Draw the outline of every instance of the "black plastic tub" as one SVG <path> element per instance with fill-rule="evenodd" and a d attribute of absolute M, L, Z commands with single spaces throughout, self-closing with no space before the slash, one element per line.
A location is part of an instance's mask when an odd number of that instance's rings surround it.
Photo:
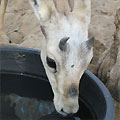
<path fill-rule="evenodd" d="M 11 47 L 0 47 L 0 80 L 1 94 L 14 94 L 12 93 L 19 95 L 23 97 L 35 98 L 45 100 L 51 100 L 53 99 L 53 95 L 50 84 L 49 83 L 43 66 L 40 57 L 40 51 L 38 50 L 25 48 Z M 89 71 L 87 69 L 81 79 L 80 87 L 80 99 L 79 101 L 80 105 L 80 109 L 76 115 L 77 116 L 81 118 L 79 119 L 85 120 L 89 119 L 94 120 L 114 120 L 114 105 L 112 99 L 112 98 L 109 92 L 102 82 L 93 74 Z"/>

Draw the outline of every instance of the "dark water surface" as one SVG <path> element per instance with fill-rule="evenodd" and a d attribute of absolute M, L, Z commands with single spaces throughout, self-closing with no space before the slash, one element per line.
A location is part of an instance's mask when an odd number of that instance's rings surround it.
<path fill-rule="evenodd" d="M 94 111 L 93 113 L 82 99 L 79 100 L 79 104 L 80 108 L 77 114 L 76 114 L 72 117 L 63 117 L 56 112 L 52 101 L 53 97 L 53 94 L 50 86 L 49 83 L 42 80 L 40 80 L 36 78 L 34 79 L 28 76 L 21 76 L 17 75 L 13 77 L 12 75 L 8 75 L 6 76 L 2 76 L 1 87 L 2 88 L 1 91 L 2 95 L 0 95 L 1 99 L 1 104 L 0 108 L 1 108 L 0 116 L 0 120 L 89 120 L 96 120 L 94 113 Z"/>
<path fill-rule="evenodd" d="M 54 107 L 53 102 L 49 101 L 38 100 L 33 98 L 23 97 L 21 97 L 17 95 L 13 94 L 9 95 L 1 95 L 1 108 L 2 112 L 0 116 L 1 117 L 0 120 L 32 120 L 87 120 L 87 118 L 92 119 L 92 115 L 86 106 L 81 102 L 81 108 L 78 113 L 76 114 L 72 117 L 63 117 L 57 113 Z M 80 112 L 82 110 L 85 112 Z"/>

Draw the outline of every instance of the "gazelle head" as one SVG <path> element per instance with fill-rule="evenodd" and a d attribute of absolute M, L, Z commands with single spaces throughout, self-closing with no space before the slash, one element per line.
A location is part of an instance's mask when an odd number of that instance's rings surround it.
<path fill-rule="evenodd" d="M 89 0 L 30 0 L 36 15 L 40 22 L 40 24 L 41 30 L 46 39 L 42 41 L 41 58 L 44 66 L 51 85 L 54 93 L 54 104 L 56 109 L 60 114 L 65 115 L 66 115 L 77 112 L 79 108 L 78 100 L 79 92 L 79 85 L 80 79 L 90 62 L 93 56 L 93 38 L 88 40 L 88 26 L 90 22 L 91 7 L 91 1 Z"/>

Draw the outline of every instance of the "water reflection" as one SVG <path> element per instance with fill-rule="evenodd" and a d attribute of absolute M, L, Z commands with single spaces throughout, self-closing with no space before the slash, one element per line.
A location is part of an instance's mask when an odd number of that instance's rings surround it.
<path fill-rule="evenodd" d="M 32 98 L 30 99 L 31 98 L 22 97 L 15 95 L 9 95 L 10 101 L 11 101 L 11 105 L 12 107 L 15 103 L 15 113 L 20 119 L 21 120 L 36 120 L 40 118 L 42 116 L 48 115 L 53 113 L 54 111 L 55 113 L 55 109 L 53 103 L 50 101 L 42 101 L 44 100 L 37 101 L 37 100 Z"/>
<path fill-rule="evenodd" d="M 5 98 L 10 100 L 10 106 L 12 107 L 14 106 L 15 113 L 14 114 L 21 120 L 82 120 L 78 117 L 63 117 L 59 114 L 57 113 L 55 109 L 52 101 L 47 101 L 39 100 L 39 101 L 36 99 L 24 97 L 21 97 L 17 95 L 9 95 L 5 96 Z"/>
<path fill-rule="evenodd" d="M 9 112 L 8 118 L 14 114 L 14 117 L 18 119 L 15 120 L 43 120 L 44 117 L 44 120 L 53 120 L 54 117 L 54 120 L 65 120 L 63 119 L 67 120 L 64 118 L 64 119 L 59 116 L 58 113 L 55 112 L 55 109 L 53 103 L 50 101 L 39 101 L 35 99 L 32 98 L 28 99 L 30 98 L 21 97 L 16 95 L 11 95 L 7 96 L 3 96 L 1 100 L 2 100 L 1 102 L 3 107 L 1 107 L 3 112 L 8 113 L 3 115 L 7 115 Z M 115 120 L 120 120 L 120 102 L 118 102 L 114 100 L 115 106 Z M 75 118 L 66 119 L 69 120 L 83 120 L 78 117 L 73 117 Z M 13 109 L 14 107 L 14 111 L 11 111 L 11 107 Z M 6 119 L 6 116 L 5 117 Z M 41 118 L 43 119 L 40 119 Z"/>

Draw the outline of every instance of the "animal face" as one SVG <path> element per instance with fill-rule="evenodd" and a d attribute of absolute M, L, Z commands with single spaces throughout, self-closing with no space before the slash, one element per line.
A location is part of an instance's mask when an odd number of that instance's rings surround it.
<path fill-rule="evenodd" d="M 76 113 L 79 107 L 78 102 L 79 89 L 79 85 L 80 79 L 92 59 L 93 53 L 91 45 L 90 45 L 93 40 L 92 39 L 84 42 L 79 45 L 74 45 L 69 43 L 70 39 L 69 39 L 66 44 L 66 50 L 64 51 L 62 51 L 58 44 L 55 48 L 55 44 L 50 42 L 50 44 L 48 43 L 47 45 L 51 47 L 49 47 L 44 48 L 48 51 L 44 52 L 44 50 L 41 54 L 42 60 L 52 87 L 54 94 L 54 103 L 56 110 L 60 113 L 64 115 L 72 113 Z"/>
<path fill-rule="evenodd" d="M 65 115 L 66 115 L 77 112 L 79 108 L 78 102 L 79 92 L 79 87 L 80 79 L 90 62 L 93 56 L 93 47 L 92 49 L 93 42 L 93 38 L 92 38 L 88 40 L 88 27 L 90 20 L 89 10 L 90 8 L 90 0 L 75 0 L 79 3 L 83 4 L 83 6 L 80 4 L 81 8 L 79 9 L 82 11 L 79 16 L 77 9 L 76 11 L 76 7 L 78 9 L 77 3 L 74 0 L 74 7 L 70 7 L 71 5 L 70 3 L 69 6 L 71 9 L 60 12 L 59 10 L 60 10 L 56 0 L 48 0 L 50 1 L 42 0 L 31 0 L 31 3 L 36 14 L 36 15 L 40 21 L 40 23 L 41 29 L 45 37 L 45 39 L 43 42 L 41 52 L 41 58 L 51 85 L 54 95 L 54 104 L 56 109 L 60 114 Z M 72 13 L 71 11 L 72 8 Z"/>

